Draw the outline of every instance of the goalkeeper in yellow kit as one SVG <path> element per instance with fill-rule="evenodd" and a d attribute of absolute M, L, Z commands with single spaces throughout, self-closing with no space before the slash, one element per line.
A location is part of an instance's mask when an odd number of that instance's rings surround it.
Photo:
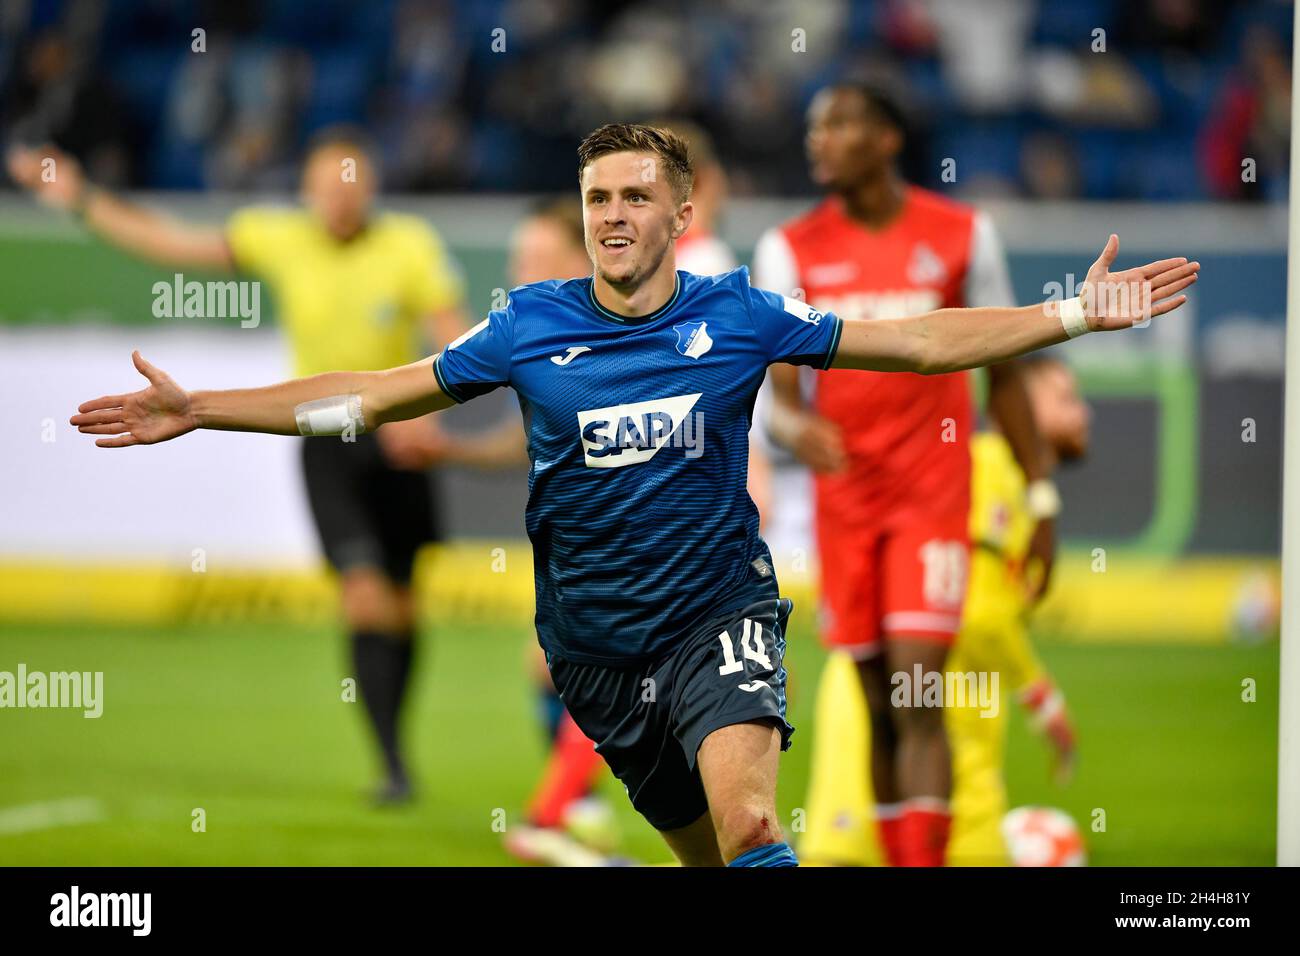
<path fill-rule="evenodd" d="M 947 856 L 948 865 L 1003 865 L 1008 861 L 999 826 L 1007 810 L 1004 764 L 1007 719 L 1004 699 L 1014 695 L 1056 751 L 1058 776 L 1067 777 L 1074 753 L 1074 736 L 1062 698 L 1031 646 L 1026 627 L 1036 569 L 1025 564 L 1035 522 L 1032 513 L 1050 510 L 1050 503 L 1030 502 L 1025 479 L 1005 439 L 994 430 L 977 434 L 972 441 L 971 575 L 961 629 L 947 662 L 946 672 L 997 675 L 1002 700 L 986 709 L 975 699 L 944 711 L 953 762 L 952 827 Z M 835 652 L 827 661 L 818 690 L 815 719 L 818 726 L 837 728 L 837 734 L 818 734 L 814 744 L 805 833 L 798 847 L 804 862 L 846 865 L 872 865 L 884 862 L 876 840 L 870 791 L 868 718 L 851 657 Z M 1035 419 L 1052 464 L 1080 458 L 1088 448 L 1090 415 L 1068 366 L 1057 358 L 1045 356 L 1023 359 L 1025 381 Z"/>

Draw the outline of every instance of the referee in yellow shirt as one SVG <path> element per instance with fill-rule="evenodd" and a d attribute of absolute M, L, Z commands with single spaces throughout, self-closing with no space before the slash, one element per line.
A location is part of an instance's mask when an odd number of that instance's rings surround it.
<path fill-rule="evenodd" d="M 296 375 L 306 376 L 329 370 L 378 370 L 421 359 L 421 336 L 437 349 L 464 331 L 462 282 L 435 231 L 420 218 L 374 210 L 378 179 L 371 150 L 360 132 L 341 128 L 322 132 L 309 147 L 302 176 L 300 206 L 239 209 L 224 227 L 185 223 L 149 211 L 87 183 L 76 161 L 52 148 L 11 150 L 7 162 L 12 178 L 52 206 L 76 211 L 91 230 L 116 247 L 164 267 L 243 272 L 268 284 L 291 343 Z M 420 469 L 436 439 L 428 420 L 389 424 L 348 441 L 302 441 L 302 457 L 307 493 L 325 555 L 340 575 L 356 678 L 386 764 L 387 778 L 375 797 L 382 804 L 409 799 L 411 787 L 399 744 L 398 718 L 411 667 L 415 621 L 410 584 L 415 554 L 422 544 L 439 538 L 438 511 L 428 475 Z M 54 159 L 54 180 L 45 183 L 43 160 Z"/>

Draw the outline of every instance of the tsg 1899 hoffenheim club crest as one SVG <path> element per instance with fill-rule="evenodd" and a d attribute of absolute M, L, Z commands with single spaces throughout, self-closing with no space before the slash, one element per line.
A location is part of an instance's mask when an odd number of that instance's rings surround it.
<path fill-rule="evenodd" d="M 707 333 L 707 321 L 687 322 L 672 327 L 677 335 L 677 350 L 687 357 L 698 358 L 709 351 L 713 343 L 712 339 Z"/>

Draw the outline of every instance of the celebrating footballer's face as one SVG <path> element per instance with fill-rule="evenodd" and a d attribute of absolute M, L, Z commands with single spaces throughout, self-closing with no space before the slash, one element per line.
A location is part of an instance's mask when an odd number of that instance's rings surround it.
<path fill-rule="evenodd" d="M 377 189 L 377 178 L 372 162 L 363 148 L 342 142 L 325 143 L 312 151 L 306 160 L 301 188 L 303 201 L 320 220 L 328 231 L 338 239 L 348 239 L 357 233 L 366 223 Z"/>
<path fill-rule="evenodd" d="M 811 177 L 816 184 L 836 192 L 844 192 L 887 173 L 892 167 L 902 147 L 902 132 L 871 103 L 863 92 L 852 87 L 828 87 L 817 93 L 808 109 L 806 145 Z"/>
<path fill-rule="evenodd" d="M 692 206 L 669 181 L 663 170 L 661 158 L 653 153 L 623 151 L 608 153 L 594 158 L 582 169 L 580 180 L 584 211 L 585 245 L 597 275 L 611 286 L 625 292 L 633 291 L 662 267 L 672 242 L 686 231 L 692 216 Z"/>

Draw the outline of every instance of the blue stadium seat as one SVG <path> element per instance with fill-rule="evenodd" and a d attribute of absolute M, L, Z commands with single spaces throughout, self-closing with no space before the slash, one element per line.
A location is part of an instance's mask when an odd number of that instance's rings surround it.
<path fill-rule="evenodd" d="M 152 129 L 161 123 L 163 109 L 170 94 L 178 65 L 188 50 L 188 44 L 180 48 L 176 45 L 128 48 L 108 59 L 111 81 L 114 88 L 135 120 L 143 126 Z"/>
<path fill-rule="evenodd" d="M 1079 165 L 1083 197 L 1096 199 L 1117 198 L 1119 193 L 1118 182 L 1121 164 L 1120 153 L 1130 133 L 1104 129 L 1063 129 L 1062 134 L 1072 143 L 1072 152 Z"/>
<path fill-rule="evenodd" d="M 934 131 L 930 149 L 931 167 L 937 169 L 945 158 L 955 158 L 958 179 L 990 174 L 1017 181 L 1023 129 L 1019 121 L 1014 119 L 982 119 L 977 121 L 967 119 L 945 124 Z"/>
<path fill-rule="evenodd" d="M 484 121 L 474 125 L 472 141 L 473 167 L 470 177 L 478 185 L 508 189 L 517 188 L 522 178 L 518 166 L 527 162 L 526 155 L 519 152 L 521 141 L 520 133 L 510 124 Z"/>
<path fill-rule="evenodd" d="M 364 5 L 347 0 L 314 0 L 307 6 L 299 0 L 263 0 L 261 6 L 262 38 L 276 42 L 299 46 L 316 47 L 347 42 L 352 39 L 351 22 Z"/>
<path fill-rule="evenodd" d="M 910 59 L 905 66 L 906 92 L 912 105 L 917 108 L 922 108 L 929 114 L 938 116 L 948 114 L 954 106 L 954 100 L 951 90 L 944 81 L 940 64 L 937 60 L 929 58 L 921 59 Z"/>
<path fill-rule="evenodd" d="M 363 121 L 370 79 L 368 59 L 364 49 L 345 47 L 319 53 L 313 60 L 313 84 L 306 103 L 302 120 L 303 131 L 307 133 L 334 123 Z"/>
<path fill-rule="evenodd" d="M 1202 197 L 1204 192 L 1197 156 L 1197 151 L 1194 133 L 1175 133 L 1146 137 L 1139 143 L 1130 142 L 1124 153 L 1119 184 L 1122 198 L 1168 201 L 1188 200 Z"/>
<path fill-rule="evenodd" d="M 203 144 L 184 141 L 177 138 L 166 138 L 161 143 L 157 143 L 151 153 L 152 160 L 149 175 L 150 185 L 157 188 L 185 190 L 198 190 L 206 187 L 203 170 L 205 154 Z"/>
<path fill-rule="evenodd" d="M 203 25 L 201 0 L 169 0 L 163 3 L 156 0 L 109 0 L 98 39 L 101 56 L 114 56 L 135 46 L 165 45 L 169 46 L 188 45 L 193 28 Z M 66 8 L 71 5 L 65 0 L 56 5 Z"/>
<path fill-rule="evenodd" d="M 846 32 L 848 44 L 854 47 L 866 46 L 879 40 L 879 29 L 877 21 L 881 6 L 874 0 L 859 0 L 849 5 Z"/>
<path fill-rule="evenodd" d="M 1113 26 L 1115 12 L 1113 0 L 1069 0 L 1069 2 L 1046 2 L 1039 5 L 1038 18 L 1032 35 L 1035 45 L 1058 45 L 1073 49 L 1092 44 L 1092 31 L 1100 27 L 1109 31 Z"/>

